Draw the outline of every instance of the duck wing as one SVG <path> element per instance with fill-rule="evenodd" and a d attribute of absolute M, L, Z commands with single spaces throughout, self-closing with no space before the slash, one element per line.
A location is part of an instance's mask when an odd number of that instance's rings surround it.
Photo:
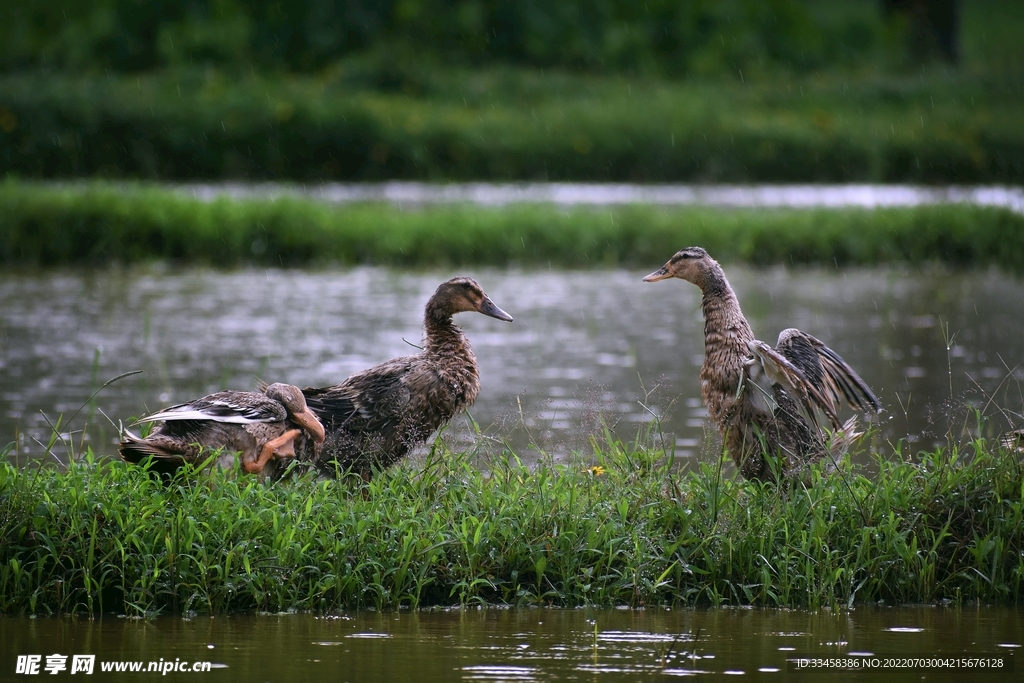
<path fill-rule="evenodd" d="M 820 393 L 829 399 L 833 414 L 840 406 L 843 398 L 853 408 L 867 412 L 879 412 L 882 408 L 880 401 L 855 371 L 843 360 L 841 356 L 815 337 L 793 328 L 780 332 L 776 349 L 794 365 L 801 370 L 810 383 L 814 385 Z"/>
<path fill-rule="evenodd" d="M 221 391 L 203 397 L 194 401 L 169 407 L 151 415 L 139 419 L 138 422 L 193 420 L 240 424 L 279 422 L 287 420 L 287 412 L 282 404 L 257 392 Z"/>
<path fill-rule="evenodd" d="M 772 384 L 783 388 L 800 403 L 812 425 L 818 430 L 819 426 L 814 408 L 821 410 L 837 430 L 840 425 L 831 401 L 823 394 L 816 384 L 812 382 L 800 368 L 784 355 L 761 340 L 753 340 L 746 343 L 753 357 L 752 363 L 759 366 Z"/>
<path fill-rule="evenodd" d="M 342 429 L 352 433 L 367 432 L 382 432 L 397 425 L 410 401 L 411 395 L 406 379 L 411 369 L 415 366 L 414 357 L 406 357 L 392 360 L 350 377 L 341 384 L 324 388 L 304 388 L 303 392 L 308 406 L 320 419 L 330 431 Z"/>

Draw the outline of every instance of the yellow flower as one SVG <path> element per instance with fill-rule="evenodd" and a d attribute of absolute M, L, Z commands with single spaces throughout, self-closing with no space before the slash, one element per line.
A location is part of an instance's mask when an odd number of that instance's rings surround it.
<path fill-rule="evenodd" d="M 595 476 L 600 476 L 605 473 L 605 469 L 600 465 L 596 465 L 586 470 L 586 471 Z"/>

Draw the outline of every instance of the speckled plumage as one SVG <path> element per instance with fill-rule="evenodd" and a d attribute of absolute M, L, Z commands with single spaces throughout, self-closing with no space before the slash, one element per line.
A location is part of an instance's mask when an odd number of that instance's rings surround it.
<path fill-rule="evenodd" d="M 322 453 L 315 458 L 303 453 L 301 459 L 313 462 L 323 474 L 352 470 L 368 477 L 373 469 L 383 469 L 397 462 L 412 449 L 423 444 L 432 433 L 473 404 L 481 388 L 476 358 L 465 333 L 451 320 L 454 313 L 474 311 L 509 322 L 511 317 L 496 306 L 472 278 L 458 277 L 441 284 L 426 305 L 424 320 L 424 344 L 421 353 L 390 360 L 349 377 L 339 385 L 319 389 L 309 388 L 303 390 L 308 404 L 326 426 L 327 436 Z"/>
<path fill-rule="evenodd" d="M 822 457 L 831 450 L 843 449 L 857 436 L 853 419 L 841 426 L 835 414 L 841 398 L 860 410 L 880 410 L 880 403 L 860 377 L 833 351 L 813 337 L 795 329 L 783 330 L 775 348 L 756 340 L 720 265 L 698 246 L 680 250 L 662 268 L 644 278 L 646 282 L 676 277 L 692 282 L 702 290 L 702 308 L 705 320 L 705 356 L 700 372 L 701 392 L 710 416 L 722 434 L 726 448 L 745 478 L 765 480 L 776 478 L 765 452 L 777 457 L 783 473 Z M 837 432 L 830 445 L 819 426 L 814 410 L 821 410 Z M 756 382 L 762 374 L 771 383 L 767 391 Z"/>
<path fill-rule="evenodd" d="M 124 429 L 119 450 L 124 460 L 135 464 L 152 455 L 155 468 L 164 471 L 173 471 L 186 462 L 195 463 L 206 458 L 211 450 L 220 448 L 225 452 L 217 464 L 230 467 L 236 451 L 240 453 L 243 467 L 247 472 L 259 473 L 272 456 L 294 457 L 296 446 L 317 450 L 324 439 L 323 427 L 308 410 L 300 389 L 291 385 L 273 384 L 263 388 L 264 392 L 220 391 L 190 402 L 170 407 L 143 418 L 139 422 L 160 422 L 145 439 Z"/>

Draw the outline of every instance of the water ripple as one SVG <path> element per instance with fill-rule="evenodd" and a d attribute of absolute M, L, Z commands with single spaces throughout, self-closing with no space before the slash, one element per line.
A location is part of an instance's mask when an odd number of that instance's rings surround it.
<path fill-rule="evenodd" d="M 475 665 L 462 667 L 462 671 L 467 672 L 463 675 L 463 679 L 472 680 L 505 681 L 531 681 L 536 680 L 536 676 L 539 670 L 534 667 L 511 666 L 505 665 Z"/>

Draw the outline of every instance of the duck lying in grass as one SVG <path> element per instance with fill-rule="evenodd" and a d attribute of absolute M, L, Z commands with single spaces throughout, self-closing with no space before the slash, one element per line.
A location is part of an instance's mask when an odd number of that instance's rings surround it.
<path fill-rule="evenodd" d="M 321 453 L 317 455 L 303 453 L 299 458 L 312 461 L 323 474 L 332 474 L 341 471 L 355 471 L 368 479 L 373 469 L 383 469 L 395 463 L 475 401 L 480 389 L 477 361 L 469 341 L 463 332 L 452 320 L 453 315 L 462 312 L 477 312 L 509 323 L 514 319 L 494 304 L 476 281 L 468 277 L 456 277 L 440 285 L 428 301 L 425 309 L 423 350 L 417 354 L 393 359 L 354 375 L 337 385 L 323 388 L 307 388 L 303 390 L 307 404 L 326 426 L 327 438 Z"/>
<path fill-rule="evenodd" d="M 647 283 L 677 277 L 697 285 L 703 293 L 702 306 L 705 322 L 705 355 L 700 374 L 702 396 L 730 454 L 743 476 L 749 479 L 771 480 L 804 464 L 844 450 L 858 437 L 855 416 L 841 426 L 836 415 L 842 397 L 855 409 L 878 412 L 881 408 L 880 402 L 853 369 L 835 352 L 810 335 L 792 328 L 781 332 L 775 348 L 756 340 L 720 265 L 700 247 L 688 247 L 675 254 L 662 268 L 643 278 Z M 835 431 L 829 436 L 819 426 L 815 411 L 821 409 Z M 771 385 L 764 390 L 756 381 L 763 375 Z M 765 453 L 779 460 L 775 467 Z"/>
<path fill-rule="evenodd" d="M 173 471 L 186 462 L 197 463 L 208 457 L 210 450 L 219 448 L 231 453 L 240 451 L 242 467 L 247 473 L 260 473 L 272 458 L 294 458 L 297 450 L 307 446 L 316 452 L 324 441 L 325 433 L 322 424 L 308 408 L 300 388 L 291 385 L 277 383 L 262 387 L 262 392 L 224 391 L 214 393 L 191 402 L 170 407 L 143 418 L 138 422 L 160 422 L 145 439 L 123 429 L 119 451 L 124 460 L 135 464 L 152 455 L 156 470 Z"/>

